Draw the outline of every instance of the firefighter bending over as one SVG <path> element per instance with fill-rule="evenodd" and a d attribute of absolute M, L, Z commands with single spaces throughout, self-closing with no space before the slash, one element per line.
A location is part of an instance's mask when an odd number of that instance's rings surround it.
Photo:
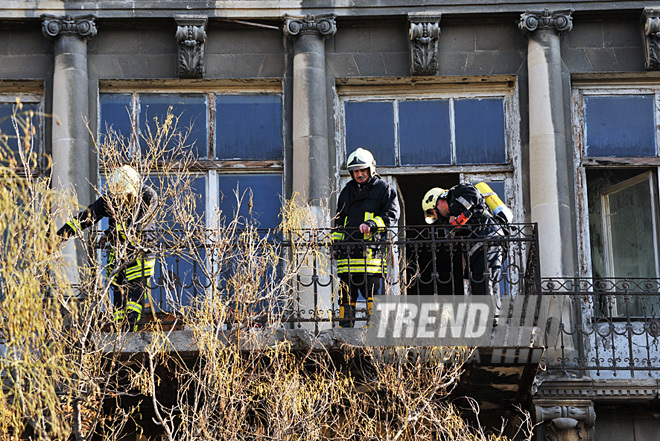
<path fill-rule="evenodd" d="M 436 187 L 428 191 L 421 202 L 427 224 L 431 224 L 439 220 L 450 228 L 450 236 L 469 238 L 482 239 L 478 241 L 466 243 L 467 248 L 463 250 L 466 264 L 465 276 L 470 282 L 471 294 L 476 295 L 494 295 L 498 311 L 500 303 L 499 284 L 501 278 L 503 255 L 502 244 L 484 242 L 483 239 L 500 239 L 504 236 L 503 228 L 495 218 L 484 197 L 478 188 L 470 184 L 459 184 L 448 190 Z"/>
<path fill-rule="evenodd" d="M 101 240 L 109 245 L 108 266 L 106 270 L 108 275 L 115 274 L 112 283 L 114 298 L 114 319 L 117 324 L 131 331 L 137 331 L 137 324 L 141 318 L 142 308 L 141 302 L 147 286 L 149 278 L 154 273 L 155 263 L 155 253 L 149 248 L 154 239 L 153 217 L 158 203 L 158 196 L 152 188 L 144 184 L 138 172 L 131 166 L 125 165 L 111 172 L 107 182 L 107 192 L 58 230 L 57 234 L 65 239 L 93 225 L 105 217 L 109 217 L 109 226 Z"/>
<path fill-rule="evenodd" d="M 396 191 L 376 173 L 376 163 L 372 154 L 367 150 L 359 148 L 348 156 L 347 166 L 352 178 L 342 190 L 338 198 L 337 213 L 334 221 L 333 242 L 333 253 L 337 261 L 337 270 L 341 283 L 339 321 L 341 327 L 354 327 L 356 301 L 360 292 L 367 301 L 367 311 L 370 316 L 374 295 L 380 294 L 383 276 L 387 274 L 387 247 L 382 243 L 387 237 L 387 229 L 397 224 L 399 216 L 399 206 Z"/>

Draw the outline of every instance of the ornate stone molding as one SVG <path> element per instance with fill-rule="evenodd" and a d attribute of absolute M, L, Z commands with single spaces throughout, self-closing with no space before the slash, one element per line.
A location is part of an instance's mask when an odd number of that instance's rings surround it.
<path fill-rule="evenodd" d="M 205 73 L 204 59 L 205 49 L 207 17 L 191 16 L 175 16 L 177 27 L 175 37 L 179 46 L 178 53 L 178 74 L 179 78 L 203 78 Z"/>
<path fill-rule="evenodd" d="M 547 380 L 540 384 L 535 395 L 536 399 L 552 399 L 556 400 L 587 399 L 598 402 L 609 401 L 646 401 L 658 399 L 660 395 L 660 381 L 648 379 L 620 380 L 599 380 L 588 379 L 584 380 L 563 381 Z"/>
<path fill-rule="evenodd" d="M 645 66 L 647 70 L 660 70 L 660 8 L 644 8 L 643 14 L 644 32 Z"/>
<path fill-rule="evenodd" d="M 522 14 L 518 26 L 521 31 L 526 32 L 533 32 L 538 29 L 555 30 L 561 33 L 568 33 L 572 28 L 572 16 L 573 10 L 571 9 L 555 11 L 550 11 L 546 9 L 542 11 L 528 11 Z"/>
<path fill-rule="evenodd" d="M 549 441 L 559 440 L 564 441 L 574 441 L 589 441 L 594 439 L 594 428 L 596 417 L 593 402 L 586 400 L 552 401 L 540 400 L 534 402 L 535 406 L 535 422 L 541 425 L 542 434 L 540 438 Z"/>
<path fill-rule="evenodd" d="M 42 17 L 42 31 L 45 37 L 54 38 L 63 35 L 74 35 L 79 36 L 88 40 L 92 39 L 98 33 L 94 21 L 96 16 L 92 15 L 87 15 L 74 17 L 70 15 L 60 16 L 45 14 Z"/>
<path fill-rule="evenodd" d="M 337 30 L 334 14 L 327 14 L 316 16 L 309 14 L 304 17 L 289 17 L 285 16 L 284 32 L 286 36 L 293 37 L 308 34 L 316 34 L 325 39 L 335 34 Z"/>
<path fill-rule="evenodd" d="M 436 75 L 438 71 L 438 39 L 440 35 L 440 15 L 432 16 L 425 16 L 410 14 L 408 17 L 410 26 L 409 30 L 411 61 L 411 75 Z"/>

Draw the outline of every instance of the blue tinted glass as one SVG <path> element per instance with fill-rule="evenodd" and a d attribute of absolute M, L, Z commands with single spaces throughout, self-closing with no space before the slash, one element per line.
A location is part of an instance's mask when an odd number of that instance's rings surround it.
<path fill-rule="evenodd" d="M 630 95 L 626 96 L 589 96 L 585 98 L 586 156 L 612 156 L 629 157 L 656 156 L 655 124 L 654 119 L 654 97 L 650 95 Z"/>
<path fill-rule="evenodd" d="M 399 141 L 401 165 L 424 165 L 451 164 L 451 140 L 449 118 L 449 100 L 425 100 L 423 101 L 404 101 L 399 103 Z"/>
<path fill-rule="evenodd" d="M 394 111 L 392 102 L 346 102 L 345 107 L 346 145 L 346 159 L 351 152 L 360 147 L 365 148 L 372 153 L 378 166 L 396 166 L 395 157 Z"/>
<path fill-rule="evenodd" d="M 8 137 L 6 142 L 11 151 L 18 153 L 19 145 L 22 147 L 24 152 L 29 148 L 32 152 L 37 153 L 38 141 L 38 132 L 39 118 L 37 114 L 39 107 L 37 103 L 28 104 L 24 103 L 21 110 L 16 110 L 16 128 L 12 120 L 16 104 L 12 103 L 0 104 L 0 133 Z M 29 135 L 29 145 L 25 143 L 26 132 L 28 125 L 34 128 L 34 133 Z M 33 116 L 29 115 L 30 111 L 33 112 Z M 18 156 L 14 157 L 18 160 Z"/>
<path fill-rule="evenodd" d="M 182 135 L 186 135 L 184 152 L 190 151 L 195 159 L 208 157 L 208 142 L 207 99 L 206 95 L 158 94 L 140 94 L 139 99 L 139 115 L 138 126 L 141 133 L 140 148 L 144 154 L 148 149 L 150 144 L 142 138 L 149 137 L 149 129 L 155 137 L 158 125 L 162 125 L 166 118 L 170 107 L 170 113 L 179 118 L 176 129 Z M 166 147 L 170 149 L 177 148 L 176 141 Z"/>
<path fill-rule="evenodd" d="M 215 158 L 223 160 L 241 159 L 246 160 L 274 160 L 283 158 L 282 109 L 281 97 L 277 95 L 216 95 L 216 137 Z"/>
<path fill-rule="evenodd" d="M 493 164 L 506 162 L 505 149 L 505 130 L 504 103 L 502 98 L 489 98 L 487 99 L 470 99 L 456 100 L 454 105 L 455 121 L 456 164 Z"/>
<path fill-rule="evenodd" d="M 225 220 L 233 219 L 236 214 L 238 203 L 236 193 L 242 201 L 238 213 L 241 218 L 242 224 L 248 223 L 255 224 L 260 228 L 276 228 L 280 222 L 280 213 L 282 205 L 281 195 L 282 191 L 282 176 L 278 175 L 252 174 L 254 175 L 219 175 L 219 207 Z"/>
<path fill-rule="evenodd" d="M 132 132 L 131 119 L 131 94 L 100 94 L 100 121 L 98 129 L 99 135 L 111 133 L 111 131 L 115 133 L 128 145 L 130 142 Z"/>
<path fill-rule="evenodd" d="M 189 228 L 200 225 L 205 225 L 206 195 L 206 176 L 198 176 L 189 181 L 186 179 L 180 181 L 176 178 L 171 177 L 167 175 L 160 175 L 156 176 L 150 176 L 147 180 L 147 184 L 153 188 L 159 196 L 160 211 L 156 218 L 163 222 L 162 226 L 169 229 L 179 230 Z M 176 223 L 176 218 L 182 214 L 174 211 L 179 210 L 180 204 L 175 205 L 173 199 L 167 195 L 175 194 L 179 203 L 190 198 L 190 203 L 194 203 L 194 223 L 183 225 Z M 192 207 L 187 202 L 185 206 Z"/>

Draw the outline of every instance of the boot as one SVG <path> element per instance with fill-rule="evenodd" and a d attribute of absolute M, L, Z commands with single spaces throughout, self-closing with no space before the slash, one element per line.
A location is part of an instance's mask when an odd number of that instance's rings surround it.
<path fill-rule="evenodd" d="M 339 326 L 342 328 L 353 328 L 355 319 L 355 305 L 349 304 L 340 305 L 339 316 Z"/>

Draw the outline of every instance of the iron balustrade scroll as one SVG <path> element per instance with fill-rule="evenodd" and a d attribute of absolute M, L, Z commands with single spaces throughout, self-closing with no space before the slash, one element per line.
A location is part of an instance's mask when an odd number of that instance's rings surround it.
<path fill-rule="evenodd" d="M 511 224 L 499 234 L 484 237 L 482 226 L 463 227 L 460 237 L 444 226 L 410 226 L 394 228 L 368 242 L 359 239 L 332 243 L 332 229 L 313 229 L 282 232 L 277 230 L 248 230 L 234 234 L 228 242 L 218 230 L 201 232 L 183 246 L 176 236 L 185 232 L 170 231 L 153 246 L 158 256 L 155 273 L 149 280 L 147 302 L 155 314 L 166 320 L 180 316 L 209 298 L 220 299 L 237 313 L 222 320 L 235 320 L 249 326 L 276 324 L 318 330 L 338 325 L 340 283 L 337 273 L 337 247 L 362 255 L 374 250 L 385 251 L 385 262 L 379 272 L 382 277 L 381 295 L 469 295 L 475 285 L 489 277 L 489 263 L 484 252 L 484 272 L 480 274 L 471 271 L 467 261 L 476 248 L 504 250 L 501 272 L 492 283 L 499 287 L 500 296 L 541 295 L 538 261 L 538 240 L 536 224 Z M 356 326 L 366 325 L 367 313 L 364 299 L 359 297 Z M 349 265 L 348 273 L 355 270 Z"/>
<path fill-rule="evenodd" d="M 607 375 L 626 378 L 657 377 L 660 369 L 660 278 L 543 278 L 542 285 L 543 295 L 554 295 L 570 314 L 563 314 L 559 328 L 559 344 L 554 357 L 547 357 L 546 361 L 550 370 L 575 371 L 581 374 L 592 373 L 598 376 Z"/>

